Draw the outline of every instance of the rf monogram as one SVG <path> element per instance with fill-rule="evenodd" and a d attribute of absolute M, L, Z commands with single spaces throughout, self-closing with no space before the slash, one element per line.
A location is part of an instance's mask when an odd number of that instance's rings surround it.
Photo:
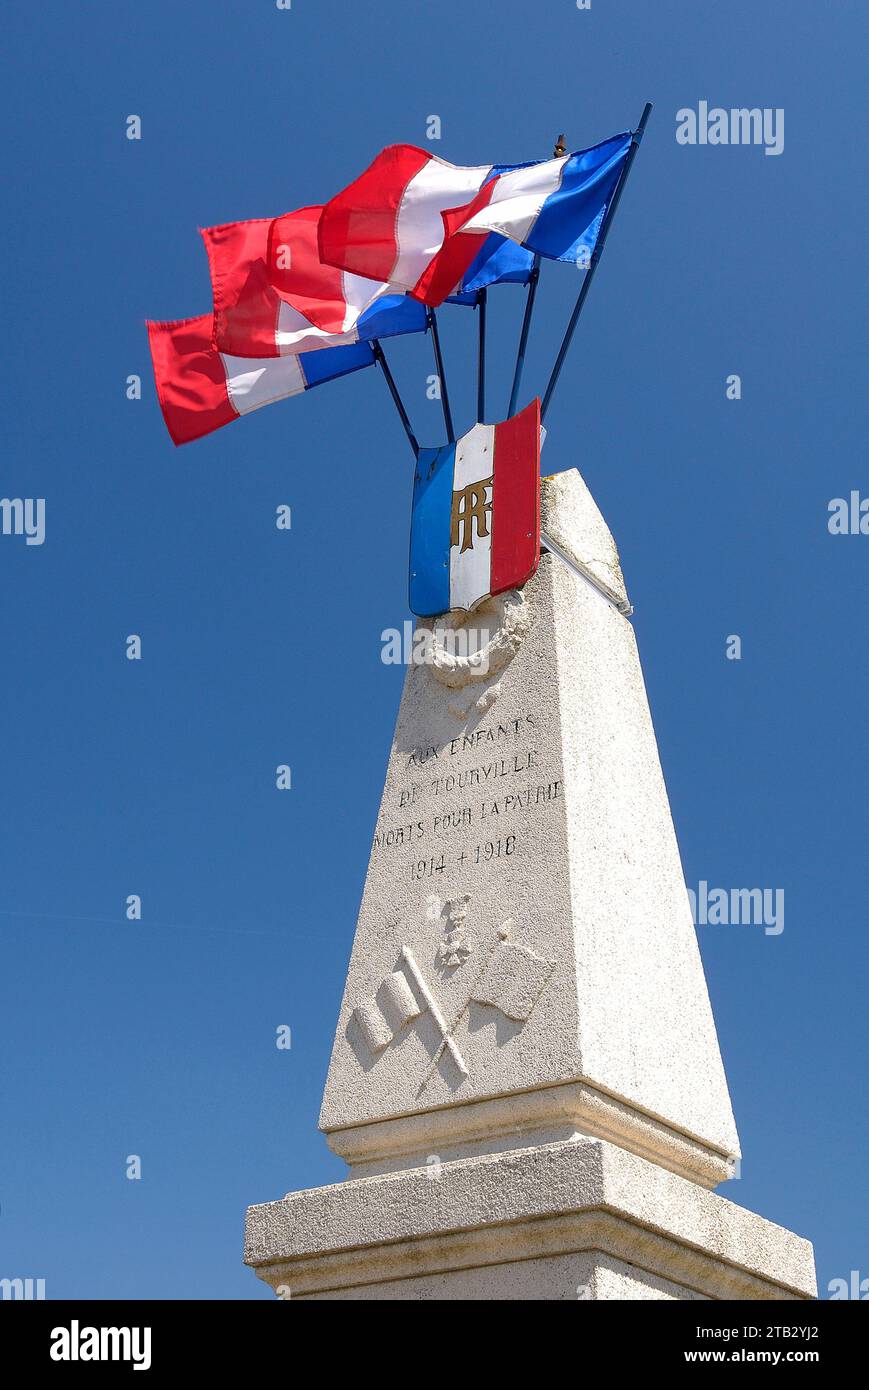
<path fill-rule="evenodd" d="M 460 545 L 460 554 L 473 547 L 474 531 L 473 523 L 476 519 L 476 533 L 479 538 L 489 536 L 489 516 L 492 507 L 491 490 L 493 475 L 491 476 L 468 485 L 464 488 L 453 492 L 451 519 L 451 547 Z"/>

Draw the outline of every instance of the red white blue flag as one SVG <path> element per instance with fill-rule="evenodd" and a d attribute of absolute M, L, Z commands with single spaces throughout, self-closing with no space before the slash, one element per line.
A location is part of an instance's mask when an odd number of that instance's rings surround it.
<path fill-rule="evenodd" d="M 209 259 L 214 307 L 213 346 L 221 353 L 260 358 L 285 356 L 426 330 L 425 307 L 400 291 L 389 295 L 388 286 L 320 264 L 317 243 L 317 223 L 320 207 L 302 209 L 281 219 L 279 233 L 274 219 L 256 219 L 201 229 Z"/>
<path fill-rule="evenodd" d="M 426 310 L 421 301 L 386 283 L 342 271 L 319 261 L 317 226 L 321 208 L 312 206 L 275 219 L 256 219 L 200 229 L 208 255 L 214 306 L 213 346 L 222 353 L 262 358 L 295 354 L 427 330 Z M 528 283 L 534 255 L 516 244 L 494 234 L 484 239 L 484 244 L 467 271 L 454 302 L 475 306 L 478 290 L 494 283 Z"/>
<path fill-rule="evenodd" d="M 158 396 L 164 420 L 176 446 L 195 440 L 265 405 L 303 393 L 317 385 L 374 364 L 375 358 L 370 344 L 362 343 L 279 357 L 262 358 L 238 357 L 218 352 L 212 345 L 213 318 L 212 314 L 171 322 L 151 322 L 147 325 Z"/>
<path fill-rule="evenodd" d="M 361 176 L 324 206 L 318 222 L 320 261 L 348 272 L 389 283 L 393 290 L 403 289 L 429 305 L 438 305 L 454 292 L 492 234 L 504 237 L 533 253 L 552 259 L 578 261 L 580 251 L 593 252 L 606 210 L 617 186 L 631 146 L 631 135 L 625 132 L 589 149 L 546 161 L 516 166 L 454 166 L 415 146 L 397 145 L 384 149 Z"/>
<path fill-rule="evenodd" d="M 438 449 L 422 449 L 418 455 L 414 484 L 410 558 L 410 608 L 417 616 L 430 617 L 455 609 L 469 610 L 488 596 L 524 585 L 536 571 L 540 554 L 540 401 L 536 400 L 517 415 L 495 425 L 478 424 L 458 441 Z"/>

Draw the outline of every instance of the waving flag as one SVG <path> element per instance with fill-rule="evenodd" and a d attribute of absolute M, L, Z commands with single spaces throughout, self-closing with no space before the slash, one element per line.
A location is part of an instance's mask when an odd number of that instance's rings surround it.
<path fill-rule="evenodd" d="M 492 165 L 465 168 L 454 166 L 412 145 L 394 145 L 383 150 L 360 177 L 324 206 L 318 230 L 321 260 L 329 264 L 412 290 L 443 242 L 443 211 L 470 203 L 492 172 Z"/>
<path fill-rule="evenodd" d="M 440 302 L 454 282 L 457 268 L 463 272 L 470 253 L 465 243 L 485 245 L 485 236 L 497 233 L 533 253 L 551 259 L 578 263 L 581 252 L 589 256 L 595 247 L 608 206 L 621 177 L 631 146 L 631 134 L 626 132 L 587 150 L 536 164 L 507 169 L 488 181 L 469 205 L 444 212 L 444 244 L 412 292 L 428 303 Z"/>
<path fill-rule="evenodd" d="M 328 265 L 321 260 L 318 241 L 318 226 L 323 207 L 313 206 L 291 212 L 273 220 L 268 229 L 266 257 L 270 282 L 279 297 L 317 327 L 328 333 L 347 332 L 354 326 L 362 312 L 382 294 L 396 292 L 381 278 L 361 275 Z"/>
<path fill-rule="evenodd" d="M 466 293 L 478 290 L 493 284 L 510 283 L 527 284 L 534 262 L 533 252 L 493 232 L 485 240 L 480 250 L 468 268 L 461 283 L 461 291 Z"/>
<path fill-rule="evenodd" d="M 375 358 L 370 345 L 358 344 L 275 358 L 256 359 L 219 353 L 212 345 L 212 314 L 173 322 L 151 322 L 147 324 L 159 402 L 169 432 L 176 446 L 197 439 L 264 405 L 302 393 L 312 387 L 373 364 Z"/>
<path fill-rule="evenodd" d="M 392 146 L 383 151 L 357 180 L 324 206 L 319 223 L 320 256 L 324 262 L 351 272 L 382 278 L 429 304 L 440 304 L 459 284 L 493 232 L 547 258 L 575 261 L 581 247 L 594 248 L 604 213 L 620 177 L 631 143 L 631 134 L 621 134 L 588 150 L 550 160 L 518 166 L 455 167 L 413 146 Z"/>
<path fill-rule="evenodd" d="M 353 340 L 343 332 L 343 319 L 337 331 L 317 327 L 296 308 L 282 300 L 271 283 L 267 259 L 269 229 L 273 219 L 255 219 L 200 230 L 208 255 L 214 305 L 214 346 L 221 351 L 243 356 L 275 356 L 312 350 L 325 346 L 338 346 Z M 340 279 L 340 272 L 329 271 L 330 293 L 334 295 L 334 286 Z"/>
<path fill-rule="evenodd" d="M 313 261 L 316 250 L 315 222 L 309 216 L 320 209 L 304 209 L 305 218 L 257 219 L 201 229 L 209 259 L 214 307 L 214 345 L 220 352 L 263 359 L 427 330 L 425 305 L 402 290 L 390 294 L 388 284 L 352 276 Z M 499 235 L 492 234 L 472 264 L 454 302 L 473 306 L 479 289 L 489 284 L 505 282 L 527 283 L 534 255 Z M 304 267 L 308 298 L 297 297 L 293 305 L 281 297 L 290 281 L 289 271 L 271 273 L 269 261 L 270 239 L 275 256 Z M 320 323 L 343 324 L 341 332 L 318 326 L 297 307 L 301 303 Z M 338 299 L 350 284 L 356 302 Z M 320 298 L 313 293 L 319 280 Z"/>
<path fill-rule="evenodd" d="M 410 608 L 418 616 L 433 616 L 454 609 L 470 610 L 480 599 L 523 585 L 537 569 L 540 551 L 540 403 L 537 399 L 517 415 L 497 425 L 478 424 L 457 442 L 438 449 L 420 449 L 415 473 L 410 552 Z"/>
<path fill-rule="evenodd" d="M 455 304 L 474 305 L 477 301 L 478 291 L 496 284 L 513 283 L 525 285 L 529 282 L 535 259 L 533 252 L 493 232 L 485 240 L 482 247 L 468 268 L 455 294 L 450 295 L 447 302 Z"/>
<path fill-rule="evenodd" d="M 209 258 L 214 306 L 214 345 L 216 350 L 238 356 L 271 357 L 306 352 L 406 333 L 426 331 L 425 309 L 402 292 L 387 295 L 388 286 L 319 264 L 315 224 L 320 208 L 307 208 L 282 220 L 284 240 L 274 238 L 275 255 L 286 268 L 272 276 L 269 264 L 269 235 L 274 219 L 260 219 L 201 229 Z M 281 297 L 290 283 L 294 287 L 293 302 Z M 280 294 L 272 278 L 285 286 Z"/>

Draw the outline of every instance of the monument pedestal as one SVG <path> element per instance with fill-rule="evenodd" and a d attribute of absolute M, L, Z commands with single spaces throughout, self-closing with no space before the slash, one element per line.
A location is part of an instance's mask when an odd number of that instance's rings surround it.
<path fill-rule="evenodd" d="M 291 1194 L 283 1200 L 249 1208 L 245 1260 L 284 1297 L 310 1299 L 474 1300 L 807 1299 L 816 1295 L 811 1244 L 683 1178 L 604 1140 L 579 1139 L 444 1162 Z"/>
<path fill-rule="evenodd" d="M 247 1260 L 261 1276 L 293 1297 L 458 1298 L 799 1298 L 813 1295 L 810 1245 L 708 1191 L 732 1174 L 739 1147 L 688 900 L 615 543 L 581 478 L 575 469 L 542 482 L 542 522 L 553 547 L 526 588 L 418 629 L 428 638 L 425 662 L 408 667 L 320 1118 L 330 1146 L 352 1166 L 349 1181 L 249 1209 Z M 455 633 L 473 630 L 483 659 L 461 653 Z"/>

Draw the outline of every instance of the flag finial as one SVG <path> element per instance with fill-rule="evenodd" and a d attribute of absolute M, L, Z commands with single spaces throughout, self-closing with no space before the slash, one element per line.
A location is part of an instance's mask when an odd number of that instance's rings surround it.
<path fill-rule="evenodd" d="M 553 152 L 554 157 L 560 158 L 566 153 L 565 134 L 561 133 L 557 139 Z"/>

